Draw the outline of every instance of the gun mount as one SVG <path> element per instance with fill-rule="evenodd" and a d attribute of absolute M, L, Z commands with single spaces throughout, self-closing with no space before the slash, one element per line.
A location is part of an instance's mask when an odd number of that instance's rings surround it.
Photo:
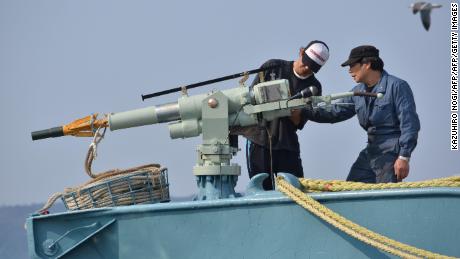
<path fill-rule="evenodd" d="M 97 115 L 88 116 L 64 126 L 31 133 L 33 140 L 66 135 L 83 136 L 93 136 L 98 128 L 109 127 L 111 131 L 160 123 L 168 123 L 171 139 L 193 137 L 203 134 L 203 143 L 197 147 L 198 157 L 197 162 L 193 169 L 193 173 L 197 178 L 197 183 L 199 190 L 197 197 L 198 200 L 227 198 L 236 196 L 234 188 L 241 171 L 240 165 L 231 162 L 232 157 L 237 154 L 238 148 L 230 145 L 229 134 L 230 128 L 236 126 L 252 126 L 281 117 L 290 116 L 292 109 L 315 108 L 322 104 L 328 107 L 333 100 L 355 95 L 377 97 L 381 97 L 381 94 L 348 92 L 324 96 L 301 96 L 297 99 L 291 98 L 288 80 L 281 79 L 260 83 L 249 89 L 243 85 L 230 89 L 192 96 L 184 95 L 179 98 L 178 102 L 149 107 L 117 113 L 112 113 L 102 119 L 97 119 Z"/>

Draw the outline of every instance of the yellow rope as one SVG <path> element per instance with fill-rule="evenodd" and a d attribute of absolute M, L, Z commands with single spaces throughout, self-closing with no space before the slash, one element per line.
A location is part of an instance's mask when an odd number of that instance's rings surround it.
<path fill-rule="evenodd" d="M 370 190 L 388 189 L 403 188 L 415 188 L 438 187 L 460 187 L 460 176 L 453 176 L 451 177 L 441 178 L 424 181 L 412 182 L 386 183 L 380 183 L 374 184 L 357 182 L 353 182 L 337 180 L 322 180 L 302 178 L 299 179 L 305 191 L 309 192 L 324 191 L 330 191 L 334 192 L 339 191 Z"/>
<path fill-rule="evenodd" d="M 341 216 L 315 200 L 306 194 L 291 185 L 280 176 L 276 180 L 278 190 L 284 193 L 291 198 L 297 203 L 318 217 L 351 236 L 367 244 L 375 247 L 381 250 L 403 258 L 456 258 L 435 253 L 414 247 L 394 240 L 369 230 Z M 330 184 L 331 183 L 335 184 L 343 181 L 326 181 Z M 459 181 L 456 177 L 453 181 Z M 301 179 L 303 185 L 305 179 Z"/>

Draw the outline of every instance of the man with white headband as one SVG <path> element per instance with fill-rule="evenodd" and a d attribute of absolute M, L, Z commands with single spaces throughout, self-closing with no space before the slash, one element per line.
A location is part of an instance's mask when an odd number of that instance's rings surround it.
<path fill-rule="evenodd" d="M 263 185 L 265 190 L 269 190 L 273 189 L 273 183 L 274 175 L 279 172 L 285 172 L 290 173 L 298 177 L 303 177 L 303 171 L 299 145 L 297 134 L 297 130 L 301 130 L 307 121 L 305 110 L 296 110 L 292 112 L 291 117 L 279 118 L 267 123 L 264 127 L 255 127 L 250 133 L 244 135 L 248 140 L 246 151 L 248 170 L 250 178 L 261 173 L 268 173 L 272 177 L 265 179 Z M 315 40 L 310 42 L 306 47 L 300 48 L 299 57 L 294 61 L 289 61 L 277 59 L 273 59 L 269 60 L 262 65 L 261 68 L 276 66 L 277 68 L 266 71 L 262 81 L 259 75 L 254 79 L 253 86 L 261 82 L 277 79 L 288 79 L 290 90 L 292 96 L 307 88 L 311 87 L 315 88 L 315 95 L 321 95 L 321 83 L 316 79 L 315 75 L 326 62 L 329 57 L 329 48 L 324 42 Z"/>

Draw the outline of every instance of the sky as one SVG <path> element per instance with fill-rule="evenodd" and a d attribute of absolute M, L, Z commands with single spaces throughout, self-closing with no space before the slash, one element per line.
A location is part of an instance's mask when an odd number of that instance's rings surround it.
<path fill-rule="evenodd" d="M 460 151 L 450 151 L 450 2 L 440 1 L 443 7 L 433 11 L 430 31 L 424 31 L 419 15 L 413 15 L 409 7 L 411 1 L 376 1 L 360 0 L 338 1 L 228 1 L 218 0 L 198 1 L 44 0 L 0 0 L 0 187 L 0 206 L 44 202 L 53 193 L 63 191 L 65 187 L 77 186 L 89 180 L 83 169 L 84 160 L 91 138 L 66 137 L 35 141 L 31 140 L 30 132 L 65 124 L 93 113 L 119 112 L 176 101 L 180 93 L 142 101 L 141 95 L 257 68 L 265 61 L 272 58 L 291 60 L 297 59 L 299 48 L 312 40 L 324 40 L 330 48 L 330 59 L 317 75 L 326 94 L 348 91 L 355 85 L 345 68 L 340 67 L 353 47 L 369 43 L 379 48 L 387 72 L 408 81 L 412 89 L 421 123 L 418 145 L 412 155 L 408 181 L 423 180 L 460 174 Z M 98 156 L 93 165 L 94 173 L 114 168 L 126 168 L 149 163 L 159 163 L 168 168 L 171 195 L 175 197 L 189 196 L 197 191 L 192 169 L 196 161 L 195 149 L 202 137 L 171 141 L 166 123 L 110 132 L 98 147 Z M 366 134 L 355 117 L 339 124 L 317 124 L 309 121 L 303 130 L 298 132 L 305 177 L 324 179 L 345 179 L 350 167 L 366 144 Z M 245 140 L 240 137 L 240 151 L 233 161 L 243 166 L 236 190 L 243 193 L 248 181 L 244 151 Z M 238 86 L 238 79 L 188 91 L 191 95 Z"/>

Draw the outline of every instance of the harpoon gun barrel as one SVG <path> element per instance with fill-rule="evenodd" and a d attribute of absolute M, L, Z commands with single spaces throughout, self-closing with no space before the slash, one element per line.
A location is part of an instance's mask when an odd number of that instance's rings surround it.
<path fill-rule="evenodd" d="M 32 132 L 32 140 L 69 135 L 90 137 L 95 135 L 98 128 L 109 127 L 111 131 L 154 124 L 171 122 L 169 125 L 171 138 L 179 138 L 192 137 L 201 134 L 203 123 L 212 123 L 212 119 L 208 118 L 206 122 L 202 122 L 202 114 L 204 109 L 214 109 L 224 104 L 226 108 L 222 113 L 214 116 L 221 117 L 227 117 L 230 127 L 237 126 L 247 126 L 256 125 L 262 119 L 269 121 L 281 117 L 289 116 L 292 109 L 300 109 L 307 104 L 315 106 L 322 103 L 330 105 L 332 100 L 353 96 L 363 96 L 380 98 L 384 95 L 380 93 L 354 92 L 337 93 L 325 96 L 313 96 L 306 98 L 290 100 L 289 84 L 287 80 L 281 79 L 261 83 L 254 86 L 251 91 L 248 87 L 238 87 L 216 92 L 191 96 L 183 96 L 176 102 L 116 113 L 112 113 L 99 120 L 96 113 L 63 126 Z M 222 104 L 218 104 L 220 97 Z"/>
<path fill-rule="evenodd" d="M 128 111 L 118 113 L 110 114 L 108 119 L 110 130 L 115 130 L 141 126 L 168 122 L 175 121 L 180 119 L 180 112 L 179 105 L 176 101 L 175 103 L 170 103 L 157 106 L 152 106 L 144 108 Z"/>

